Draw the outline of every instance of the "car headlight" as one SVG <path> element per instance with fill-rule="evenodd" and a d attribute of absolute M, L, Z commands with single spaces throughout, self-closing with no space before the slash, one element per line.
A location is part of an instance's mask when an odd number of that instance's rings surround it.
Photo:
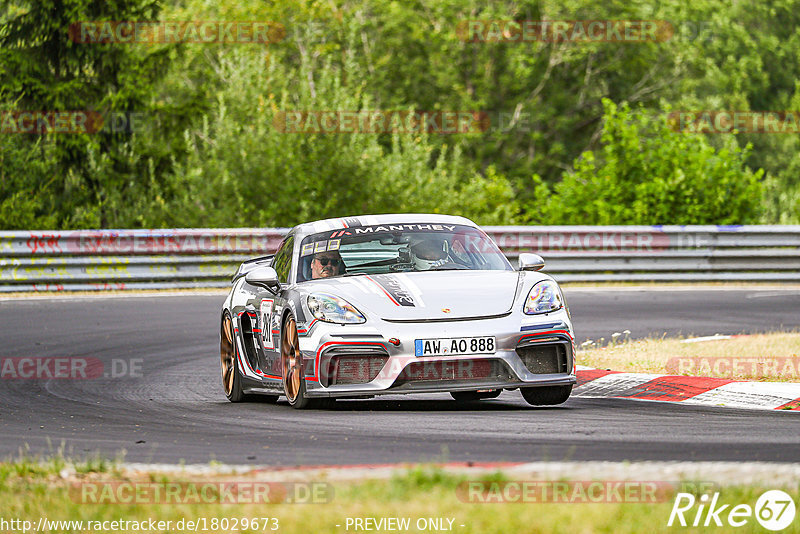
<path fill-rule="evenodd" d="M 362 313 L 344 299 L 331 295 L 318 293 L 309 295 L 307 299 L 308 308 L 316 319 L 327 322 L 344 324 L 351 323 L 364 323 L 366 320 Z"/>
<path fill-rule="evenodd" d="M 562 308 L 564 304 L 559 287 L 553 280 L 542 280 L 533 286 L 529 293 L 524 305 L 524 313 L 531 315 L 552 312 Z"/>

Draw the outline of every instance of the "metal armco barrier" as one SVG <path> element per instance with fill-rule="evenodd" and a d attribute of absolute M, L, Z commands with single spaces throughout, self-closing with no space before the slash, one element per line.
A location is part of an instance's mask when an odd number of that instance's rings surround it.
<path fill-rule="evenodd" d="M 800 282 L 800 226 L 537 226 L 497 226 L 484 228 L 513 263 L 521 252 L 536 252 L 546 259 L 546 271 L 562 282 L 625 281 L 749 281 Z M 206 229 L 0 232 L 0 292 L 129 289 L 222 288 L 227 286 L 239 263 L 249 258 L 274 252 L 288 228 Z"/>

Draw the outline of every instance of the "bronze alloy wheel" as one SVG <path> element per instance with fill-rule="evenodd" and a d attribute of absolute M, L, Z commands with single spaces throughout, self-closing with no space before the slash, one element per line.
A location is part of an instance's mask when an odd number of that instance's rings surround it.
<path fill-rule="evenodd" d="M 287 319 L 284 325 L 281 347 L 281 359 L 283 374 L 283 378 L 284 392 L 290 404 L 294 405 L 298 402 L 298 398 L 302 398 L 302 356 L 299 349 L 299 341 L 295 319 L 290 315 Z"/>
<path fill-rule="evenodd" d="M 242 379 L 237 366 L 237 357 L 236 342 L 234 331 L 233 322 L 229 313 L 225 312 L 222 318 L 220 334 L 220 358 L 222 381 L 224 391 L 227 398 L 232 402 L 241 402 L 252 398 L 248 395 L 245 396 L 242 385 Z"/>
<path fill-rule="evenodd" d="M 233 337 L 233 327 L 230 315 L 226 313 L 222 320 L 220 336 L 220 352 L 221 366 L 222 382 L 225 394 L 230 399 L 234 390 L 235 372 L 235 353 Z"/>

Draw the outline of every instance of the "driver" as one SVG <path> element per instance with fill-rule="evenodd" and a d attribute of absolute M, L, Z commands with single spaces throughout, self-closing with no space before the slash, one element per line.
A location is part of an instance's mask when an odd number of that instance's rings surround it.
<path fill-rule="evenodd" d="M 417 270 L 429 270 L 433 268 L 447 263 L 448 254 L 447 251 L 447 245 L 445 241 L 434 239 L 425 239 L 410 246 L 411 255 L 411 259 Z"/>
<path fill-rule="evenodd" d="M 344 273 L 344 264 L 338 250 L 330 251 L 317 253 L 314 257 L 311 263 L 311 271 L 312 279 L 326 278 L 338 275 Z"/>

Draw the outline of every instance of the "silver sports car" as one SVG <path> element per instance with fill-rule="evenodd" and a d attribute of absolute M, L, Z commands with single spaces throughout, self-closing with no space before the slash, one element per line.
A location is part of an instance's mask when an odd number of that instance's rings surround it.
<path fill-rule="evenodd" d="M 459 402 L 498 397 L 502 390 L 519 389 L 528 404 L 551 405 L 566 402 L 576 381 L 574 361 L 575 348 L 570 315 L 559 286 L 552 278 L 539 272 L 544 261 L 535 254 L 521 254 L 516 271 L 495 244 L 474 222 L 458 216 L 402 214 L 330 219 L 298 225 L 288 233 L 275 254 L 243 262 L 233 279 L 231 290 L 222 307 L 220 341 L 222 381 L 227 398 L 236 403 L 257 394 L 275 402 L 282 394 L 295 409 L 328 402 L 338 398 L 362 398 L 382 394 L 448 392 Z"/>

